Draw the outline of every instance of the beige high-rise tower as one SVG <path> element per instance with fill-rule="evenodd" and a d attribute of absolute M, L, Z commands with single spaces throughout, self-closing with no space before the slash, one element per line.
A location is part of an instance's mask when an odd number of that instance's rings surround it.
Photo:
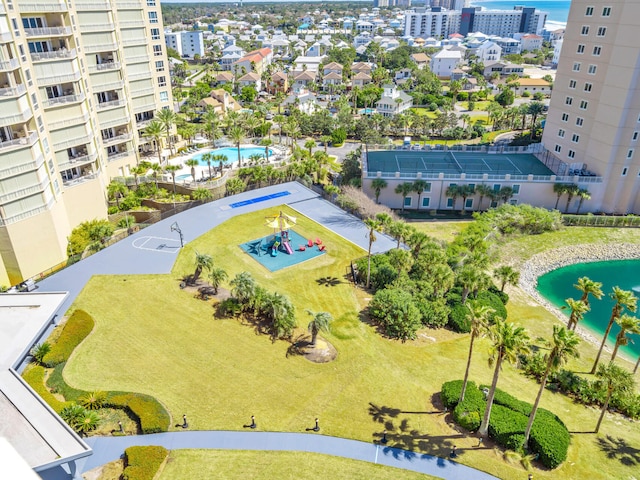
<path fill-rule="evenodd" d="M 575 171 L 589 171 L 603 177 L 603 184 L 593 184 L 591 210 L 618 213 L 640 213 L 640 151 L 638 147 L 640 132 L 640 43 L 637 38 L 640 27 L 640 0 L 617 0 L 611 1 L 573 0 L 571 7 L 548 116 L 543 137 L 545 147 Z"/>
<path fill-rule="evenodd" d="M 73 228 L 83 221 L 106 216 L 107 206 L 105 189 L 111 177 L 129 175 L 129 169 L 137 163 L 137 151 L 149 147 L 141 132 L 158 109 L 173 107 L 159 0 L 0 0 L 0 285 L 12 285 L 65 261 L 67 238 Z"/>

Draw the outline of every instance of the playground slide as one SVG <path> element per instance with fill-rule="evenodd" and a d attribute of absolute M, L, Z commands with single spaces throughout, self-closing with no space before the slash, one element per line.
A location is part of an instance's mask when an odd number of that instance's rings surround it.
<path fill-rule="evenodd" d="M 287 254 L 292 255 L 293 253 L 292 249 L 289 242 L 288 241 L 284 241 L 283 244 L 285 250 Z"/>

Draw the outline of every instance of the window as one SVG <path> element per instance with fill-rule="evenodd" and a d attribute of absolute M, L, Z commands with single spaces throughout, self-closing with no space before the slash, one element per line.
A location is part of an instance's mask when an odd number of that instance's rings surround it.
<path fill-rule="evenodd" d="M 576 120 L 576 126 L 582 127 L 583 125 L 584 119 L 581 117 L 577 117 Z"/>
<path fill-rule="evenodd" d="M 593 56 L 600 56 L 602 48 L 601 46 L 594 46 L 593 49 Z"/>
<path fill-rule="evenodd" d="M 576 72 L 580 71 L 581 65 L 581 63 L 579 62 L 574 62 L 573 67 L 573 71 Z"/>
<path fill-rule="evenodd" d="M 589 26 L 583 25 L 581 31 L 581 35 L 585 36 L 588 35 L 589 31 Z"/>
<path fill-rule="evenodd" d="M 160 40 L 160 30 L 157 28 L 152 28 L 151 31 L 151 39 L 154 40 Z"/>
<path fill-rule="evenodd" d="M 584 91 L 587 92 L 591 92 L 592 88 L 592 84 L 587 82 L 584 86 Z"/>
<path fill-rule="evenodd" d="M 165 87 L 166 85 L 166 77 L 164 76 L 159 76 L 158 79 L 158 86 L 161 87 Z"/>
<path fill-rule="evenodd" d="M 153 24 L 158 23 L 157 12 L 151 11 L 148 13 L 149 22 Z"/>
<path fill-rule="evenodd" d="M 499 192 L 502 187 L 501 184 L 494 184 L 493 187 L 493 191 L 495 192 Z"/>
<path fill-rule="evenodd" d="M 606 33 L 607 28 L 603 26 L 599 26 L 601 27 L 598 27 L 597 34 L 598 37 L 603 37 L 607 34 Z"/>
<path fill-rule="evenodd" d="M 422 200 L 422 207 L 429 207 L 430 205 L 430 197 L 423 197 Z"/>
<path fill-rule="evenodd" d="M 154 56 L 161 56 L 162 54 L 162 46 L 160 45 L 154 45 L 153 48 Z"/>
<path fill-rule="evenodd" d="M 514 184 L 516 185 L 512 185 L 512 190 L 514 195 L 518 195 L 520 192 L 520 187 L 522 187 L 518 184 Z"/>
<path fill-rule="evenodd" d="M 623 176 L 623 177 L 627 175 L 628 169 L 629 168 L 625 167 L 622 170 L 621 176 Z"/>
<path fill-rule="evenodd" d="M 26 28 L 41 28 L 45 26 L 43 23 L 42 18 L 41 18 L 26 17 L 22 19 L 23 27 Z"/>
<path fill-rule="evenodd" d="M 473 207 L 473 199 L 471 198 L 467 198 L 465 202 L 465 209 L 472 209 Z"/>
<path fill-rule="evenodd" d="M 156 6 L 156 0 L 147 0 L 147 6 Z"/>
<path fill-rule="evenodd" d="M 510 205 L 516 205 L 518 204 L 518 200 L 516 199 L 510 199 L 509 201 Z"/>
<path fill-rule="evenodd" d="M 583 44 L 579 44 L 577 48 L 577 53 L 579 54 L 583 54 L 585 50 L 585 45 Z"/>
<path fill-rule="evenodd" d="M 168 93 L 167 91 L 163 91 L 161 92 L 160 93 L 160 100 L 164 102 L 168 101 Z"/>
<path fill-rule="evenodd" d="M 574 80 L 570 80 L 569 84 L 569 88 L 571 89 L 575 89 L 576 85 L 577 82 Z"/>
<path fill-rule="evenodd" d="M 571 97 L 567 96 L 565 100 L 565 104 L 568 105 L 572 105 L 573 97 Z"/>
<path fill-rule="evenodd" d="M 156 72 L 160 72 L 164 71 L 164 62 L 162 61 L 156 61 L 155 64 L 156 68 Z"/>
<path fill-rule="evenodd" d="M 595 65 L 589 65 L 588 70 L 588 74 L 594 75 L 595 73 L 596 75 L 597 66 Z"/>
<path fill-rule="evenodd" d="M 586 110 L 588 106 L 588 102 L 584 100 L 583 99 L 580 103 L 580 107 L 578 107 L 582 110 Z"/>
<path fill-rule="evenodd" d="M 609 17 L 611 13 L 611 7 L 604 7 L 602 12 L 602 16 L 605 17 Z"/>
<path fill-rule="evenodd" d="M 572 137 L 572 142 L 577 143 L 579 142 L 579 137 L 580 139 L 579 135 L 575 134 L 573 134 Z"/>
<path fill-rule="evenodd" d="M 634 153 L 634 149 L 629 149 L 627 153 L 627 159 L 629 159 L 633 158 Z"/>
<path fill-rule="evenodd" d="M 563 138 L 564 138 L 565 134 L 565 130 L 561 129 L 559 129 L 558 133 L 558 137 Z"/>
<path fill-rule="evenodd" d="M 14 32 L 16 36 L 20 36 L 20 32 L 18 26 L 17 20 L 14 17 L 11 21 L 14 31 Z"/>
<path fill-rule="evenodd" d="M 639 133 L 640 132 L 636 131 L 634 133 L 633 132 L 632 141 L 636 141 L 638 138 Z"/>
<path fill-rule="evenodd" d="M 588 7 L 587 7 L 585 12 L 585 16 L 589 17 L 593 15 L 594 9 L 594 7 L 590 6 Z"/>
<path fill-rule="evenodd" d="M 563 122 L 567 122 L 569 118 L 569 115 L 567 113 L 563 113 L 561 118 Z"/>
<path fill-rule="evenodd" d="M 412 198 L 410 197 L 405 197 L 404 200 L 404 206 L 407 207 L 411 207 L 412 203 Z"/>
<path fill-rule="evenodd" d="M 554 150 L 556 153 L 560 153 L 562 149 L 561 145 L 556 144 Z"/>
<path fill-rule="evenodd" d="M 571 150 L 570 149 L 567 156 L 572 159 L 575 158 L 575 151 Z"/>
<path fill-rule="evenodd" d="M 447 198 L 446 208 L 453 208 L 454 202 L 453 203 L 453 198 Z"/>
<path fill-rule="evenodd" d="M 424 193 L 430 193 L 431 191 L 431 183 L 427 182 L 429 183 L 426 183 L 424 189 Z"/>

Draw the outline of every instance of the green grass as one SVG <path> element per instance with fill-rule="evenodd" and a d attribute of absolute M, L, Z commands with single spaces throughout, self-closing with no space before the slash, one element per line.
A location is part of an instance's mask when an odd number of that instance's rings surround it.
<path fill-rule="evenodd" d="M 410 225 L 420 231 L 430 236 L 450 243 L 455 237 L 458 234 L 469 224 L 469 221 L 415 221 L 410 223 Z"/>
<path fill-rule="evenodd" d="M 413 108 L 410 110 L 420 116 L 426 116 L 431 119 L 433 119 L 437 118 L 437 113 L 434 111 L 429 110 L 426 108 Z"/>
<path fill-rule="evenodd" d="M 184 450 L 174 450 L 170 454 L 168 461 L 158 480 L 191 480 L 196 478 L 219 479 L 241 478 L 247 480 L 267 480 L 276 479 L 315 480 L 319 478 L 331 478 L 373 480 L 385 480 L 389 479 L 402 480 L 435 479 L 436 477 L 365 462 L 312 453 L 268 451 L 263 452 L 247 451 Z"/>
<path fill-rule="evenodd" d="M 94 331 L 73 354 L 63 373 L 72 386 L 88 390 L 127 390 L 153 395 L 171 411 L 174 426 L 185 412 L 193 429 L 240 430 L 253 414 L 263 431 L 303 431 L 319 416 L 323 434 L 368 441 L 377 438 L 386 427 L 391 445 L 446 457 L 454 443 L 461 449 L 459 461 L 506 479 L 526 479 L 526 472 L 518 465 L 507 464 L 490 446 L 476 448 L 477 438 L 457 431 L 431 401 L 443 382 L 463 376 L 469 337 L 442 330 L 424 330 L 416 341 L 404 343 L 383 339 L 359 313 L 367 302 L 367 294 L 343 281 L 349 261 L 365 254 L 363 250 L 283 206 L 284 212 L 299 216 L 296 231 L 311 238 L 322 237 L 329 253 L 303 264 L 271 273 L 241 252 L 237 244 L 268 233 L 263 218 L 278 212 L 276 208 L 237 217 L 189 243 L 181 253 L 171 275 L 93 276 L 73 306 L 88 311 L 97 323 Z M 213 254 L 216 264 L 228 270 L 231 277 L 243 270 L 250 271 L 265 288 L 287 294 L 296 306 L 300 336 L 310 319 L 304 309 L 329 311 L 336 319 L 329 333 L 323 334 L 338 350 L 337 360 L 327 364 L 314 364 L 298 356 L 287 356 L 288 342 L 271 340 L 238 321 L 214 319 L 212 303 L 193 299 L 193 294 L 178 288 L 179 278 L 193 271 L 194 251 Z M 574 434 L 567 462 L 554 472 L 535 470 L 535 479 L 590 479 L 633 478 L 639 463 L 631 456 L 640 446 L 640 428 L 621 418 L 607 416 L 599 437 L 589 433 L 594 428 L 599 411 L 574 403 L 563 395 L 545 392 L 540 406 L 558 414 Z M 517 239 L 499 246 L 500 258 L 526 257 L 546 248 L 579 242 L 640 241 L 640 230 L 572 228 L 553 234 Z M 529 328 L 531 337 L 548 336 L 557 320 L 518 289 L 510 289 L 509 318 Z M 533 402 L 538 385 L 507 365 L 500 377 L 499 387 L 525 401 Z M 478 383 L 489 383 L 492 372 L 487 363 L 487 340 L 479 340 L 476 349 L 470 377 Z M 568 367 L 583 372 L 593 359 L 594 348 L 583 344 L 583 356 Z M 461 227 L 450 222 L 420 224 L 424 229 L 441 230 L 445 238 Z M 288 465 L 275 465 L 271 477 L 286 478 Z M 328 277 L 341 282 L 328 288 L 316 281 Z M 598 438 L 613 446 L 610 453 L 597 443 Z M 616 445 L 605 438 L 624 439 L 625 445 Z M 300 455 L 302 463 L 310 456 Z"/>

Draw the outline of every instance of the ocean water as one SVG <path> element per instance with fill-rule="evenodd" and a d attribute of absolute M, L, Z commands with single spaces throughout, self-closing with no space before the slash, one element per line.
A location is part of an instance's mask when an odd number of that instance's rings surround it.
<path fill-rule="evenodd" d="M 617 286 L 625 290 L 632 290 L 640 299 L 640 260 L 621 260 L 617 261 L 600 262 L 577 264 L 555 270 L 544 275 L 538 279 L 538 290 L 541 295 L 557 307 L 564 307 L 566 298 L 580 299 L 581 292 L 573 287 L 579 277 L 586 276 L 595 281 L 604 283 L 602 289 L 605 294 L 600 301 L 590 297 L 590 305 L 591 309 L 584 317 L 580 324 L 592 332 L 600 341 L 608 323 L 614 303 L 609 297 L 613 287 Z M 637 359 L 640 354 L 640 335 L 631 335 L 629 345 L 620 349 L 621 353 L 633 360 Z M 608 345 L 613 346 L 619 328 L 615 323 L 608 337 Z M 602 357 L 607 361 L 611 356 L 605 352 Z M 571 312 L 566 310 L 567 317 Z"/>
<path fill-rule="evenodd" d="M 571 1 L 569 0 L 516 0 L 471 0 L 471 6 L 481 6 L 488 9 L 493 9 L 512 10 L 515 5 L 523 5 L 529 7 L 534 7 L 542 11 L 548 12 L 547 25 L 548 30 L 565 26 L 567 21 Z"/>

